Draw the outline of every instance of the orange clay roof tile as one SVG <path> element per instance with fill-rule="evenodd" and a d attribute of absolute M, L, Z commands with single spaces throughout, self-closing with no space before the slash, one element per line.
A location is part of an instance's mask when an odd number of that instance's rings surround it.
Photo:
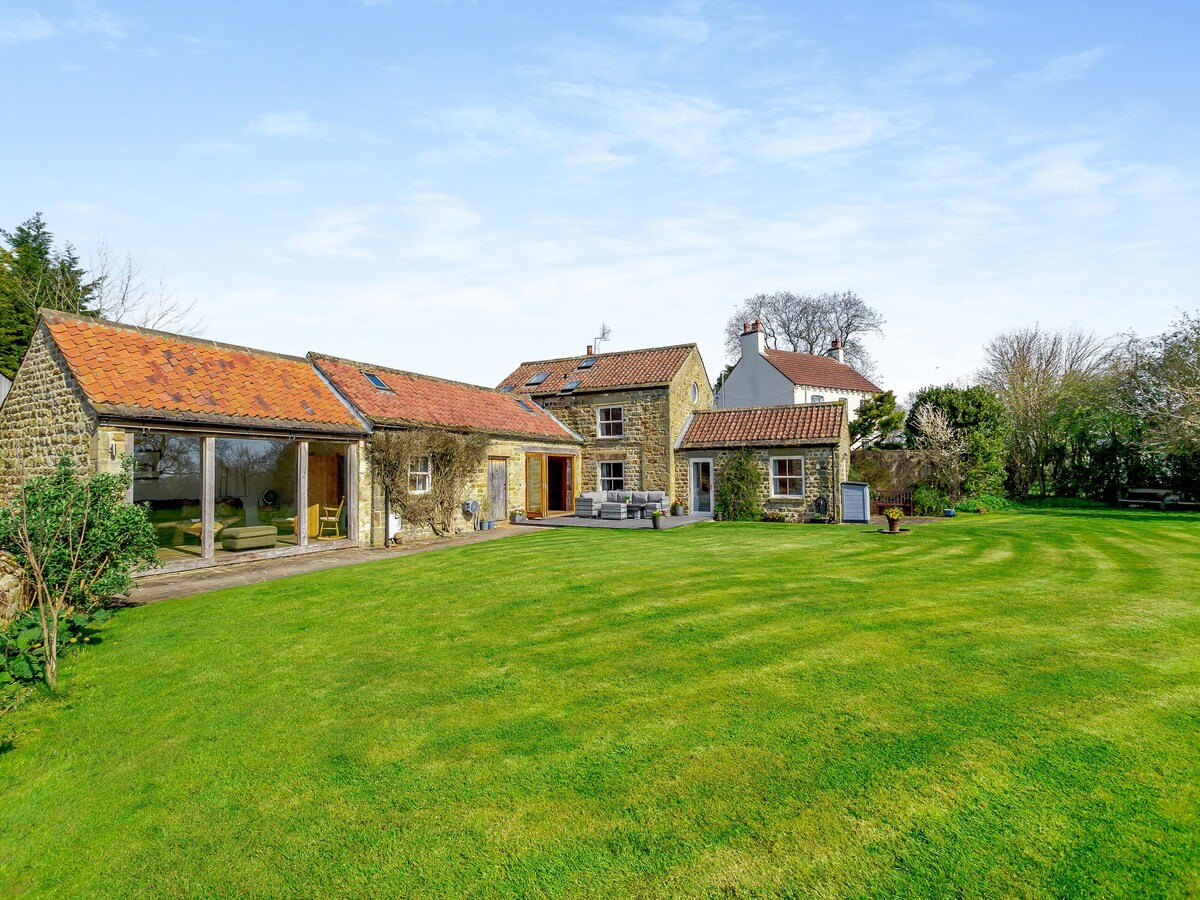
<path fill-rule="evenodd" d="M 755 446 L 779 447 L 796 445 L 837 443 L 841 437 L 845 416 L 845 405 L 839 402 L 766 407 L 746 407 L 696 411 L 680 440 L 680 449 Z"/>
<path fill-rule="evenodd" d="M 42 318 L 52 338 L 89 401 L 101 412 L 131 417 L 350 433 L 364 433 L 363 425 L 306 360 L 236 347 L 46 310 Z"/>
<path fill-rule="evenodd" d="M 539 396 L 558 394 L 570 381 L 580 381 L 575 393 L 630 387 L 646 387 L 669 383 L 683 366 L 688 356 L 695 348 L 694 343 L 667 347 L 594 354 L 590 357 L 583 355 L 559 359 L 525 362 L 500 383 L 500 387 L 511 387 L 513 392 Z M 529 381 L 542 372 L 547 375 L 538 385 L 528 385 Z M 595 365 L 580 370 L 579 365 L 587 358 L 595 358 Z"/>
<path fill-rule="evenodd" d="M 578 438 L 536 403 L 487 388 L 311 353 L 310 359 L 351 403 L 367 418 L 376 424 L 390 425 L 433 425 L 500 435 L 508 435 L 555 441 L 578 442 Z M 372 373 L 388 387 L 382 391 L 370 382 L 364 373 Z"/>

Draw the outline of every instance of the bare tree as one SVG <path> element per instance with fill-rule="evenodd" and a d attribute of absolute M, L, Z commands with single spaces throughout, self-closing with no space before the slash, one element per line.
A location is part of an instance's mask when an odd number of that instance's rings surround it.
<path fill-rule="evenodd" d="M 1143 421 L 1142 441 L 1148 448 L 1169 453 L 1186 453 L 1200 450 L 1200 316 L 1185 314 L 1173 326 L 1171 331 L 1150 340 L 1128 339 L 1114 354 L 1123 389 L 1117 392 L 1115 403 L 1124 412 Z"/>
<path fill-rule="evenodd" d="M 148 283 L 143 277 L 140 265 L 128 253 L 123 257 L 114 256 L 107 243 L 102 242 L 95 251 L 90 270 L 97 286 L 95 301 L 97 315 L 106 319 L 145 328 L 182 332 L 193 335 L 201 334 L 205 327 L 204 317 L 198 310 L 198 300 L 182 298 L 168 291 L 161 277 L 156 283 Z"/>
<path fill-rule="evenodd" d="M 743 323 L 759 320 L 763 326 L 768 347 L 796 352 L 820 354 L 829 349 L 836 338 L 841 342 L 846 362 L 861 372 L 870 374 L 875 367 L 862 339 L 871 334 L 882 334 L 883 316 L 852 291 L 815 296 L 781 292 L 754 295 L 741 303 L 726 323 L 726 351 L 732 361 L 738 358 Z"/>
<path fill-rule="evenodd" d="M 914 412 L 915 423 L 918 431 L 917 446 L 926 453 L 940 488 L 954 504 L 960 499 L 966 450 L 965 442 L 951 424 L 947 415 L 942 409 L 931 404 L 921 404 Z"/>
<path fill-rule="evenodd" d="M 1070 390 L 1079 380 L 1094 377 L 1101 371 L 1108 357 L 1106 342 L 1088 331 L 1050 332 L 1035 326 L 1005 333 L 993 339 L 985 346 L 985 364 L 979 375 L 980 381 L 992 389 L 1005 405 L 1011 418 L 1010 469 L 1014 487 L 1019 494 L 1027 493 L 1035 481 L 1043 494 L 1047 490 L 1054 447 L 1059 439 L 1056 423 L 1056 413 Z"/>

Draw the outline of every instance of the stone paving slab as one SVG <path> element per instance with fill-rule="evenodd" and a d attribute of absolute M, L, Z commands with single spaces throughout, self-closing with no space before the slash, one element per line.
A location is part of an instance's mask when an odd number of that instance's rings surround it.
<path fill-rule="evenodd" d="M 135 590 L 120 606 L 137 606 L 204 593 L 225 588 L 261 583 L 294 575 L 395 558 L 436 550 L 485 542 L 535 532 L 534 527 L 511 525 L 490 530 L 469 532 L 448 538 L 398 547 L 333 550 L 267 560 L 218 566 L 187 572 L 143 576 L 135 580 Z"/>

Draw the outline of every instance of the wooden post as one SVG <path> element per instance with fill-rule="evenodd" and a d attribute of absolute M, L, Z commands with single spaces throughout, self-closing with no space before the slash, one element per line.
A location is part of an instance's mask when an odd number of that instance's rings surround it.
<path fill-rule="evenodd" d="M 203 436 L 201 442 L 201 556 L 206 559 L 214 557 L 215 495 L 215 436 Z"/>
<path fill-rule="evenodd" d="M 309 537 L 308 528 L 309 521 L 308 510 L 308 477 L 309 445 L 308 441 L 302 440 L 296 442 L 296 476 L 295 503 L 296 507 L 295 532 L 298 546 L 306 546 Z"/>
<path fill-rule="evenodd" d="M 346 445 L 346 482 L 345 486 L 346 532 L 347 539 L 357 541 L 359 537 L 359 484 L 360 474 L 359 470 L 360 446 L 357 441 Z"/>

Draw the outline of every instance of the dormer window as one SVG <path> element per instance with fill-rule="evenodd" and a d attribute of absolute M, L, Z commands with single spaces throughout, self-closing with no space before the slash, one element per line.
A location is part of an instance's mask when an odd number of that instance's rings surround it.
<path fill-rule="evenodd" d="M 526 382 L 526 386 L 533 386 L 538 385 L 545 381 L 549 374 L 548 372 L 540 372 L 536 374 Z"/>
<path fill-rule="evenodd" d="M 369 383 L 379 390 L 391 392 L 391 388 L 376 374 L 372 372 L 363 371 L 361 374 L 367 379 Z"/>

